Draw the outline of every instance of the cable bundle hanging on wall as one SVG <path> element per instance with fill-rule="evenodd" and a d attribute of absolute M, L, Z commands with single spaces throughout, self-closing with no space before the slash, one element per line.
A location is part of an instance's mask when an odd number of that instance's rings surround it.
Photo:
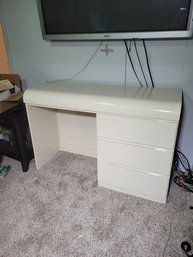
<path fill-rule="evenodd" d="M 148 82 L 145 75 L 142 65 L 139 54 L 136 42 L 135 38 L 134 41 L 135 50 L 137 57 L 140 67 L 141 70 L 144 78 L 145 83 L 148 88 L 148 85 L 149 87 Z"/>
<path fill-rule="evenodd" d="M 155 87 L 153 79 L 152 74 L 150 67 L 148 55 L 146 46 L 144 38 L 143 41 L 142 39 L 144 51 L 145 55 L 146 63 L 147 68 L 151 83 L 152 84 L 149 84 L 144 71 L 140 57 L 136 42 L 136 40 L 135 39 L 130 41 L 130 45 L 128 49 L 127 39 L 126 41 L 124 38 L 124 43 L 126 48 L 129 60 L 133 71 L 141 87 L 145 86 L 144 85 L 139 78 L 139 77 L 135 68 L 134 63 L 131 57 L 130 50 L 131 52 L 132 42 L 134 42 L 135 50 L 137 58 L 139 63 L 140 69 L 142 73 L 143 78 L 146 87 L 150 87 L 154 88 Z"/>
<path fill-rule="evenodd" d="M 138 76 L 133 63 L 130 53 L 131 49 L 132 41 L 130 41 L 130 47 L 128 48 L 127 42 L 128 41 L 124 40 L 125 46 L 127 51 L 128 57 L 134 73 L 141 87 L 143 87 L 143 85 Z"/>
<path fill-rule="evenodd" d="M 149 60 L 147 52 L 146 43 L 145 45 L 145 41 L 143 38 L 143 44 L 145 53 L 147 66 L 148 68 L 149 74 L 151 81 L 152 87 L 154 88 L 155 87 L 154 82 L 152 76 L 152 74 L 150 68 Z"/>

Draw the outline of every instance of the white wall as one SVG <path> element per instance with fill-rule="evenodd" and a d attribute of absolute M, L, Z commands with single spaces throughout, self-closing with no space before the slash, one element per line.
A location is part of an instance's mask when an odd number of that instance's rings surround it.
<path fill-rule="evenodd" d="M 36 84 L 50 80 L 71 78 L 75 74 L 81 70 L 96 50 L 100 42 L 57 42 L 53 43 L 44 41 L 42 38 L 36 4 L 36 0 L 0 0 L 1 14 L 4 29 L 7 34 L 7 44 L 13 72 L 20 74 L 26 87 L 31 87 Z M 187 156 L 191 164 L 193 163 L 193 117 L 192 113 L 193 109 L 193 40 L 164 40 L 160 41 L 147 41 L 147 45 L 151 68 L 156 87 L 173 87 L 182 88 L 184 95 L 184 109 L 179 138 L 179 144 L 182 150 Z M 99 50 L 86 69 L 75 79 L 90 81 L 113 83 L 119 83 L 123 84 L 125 79 L 125 56 L 126 52 L 123 42 L 119 41 L 103 42 L 101 48 L 104 48 L 105 44 L 108 43 L 108 47 L 113 49 L 113 53 L 111 53 L 107 56 Z M 128 60 L 127 63 L 127 84 L 138 84 L 132 71 Z M 132 57 L 135 62 L 136 68 L 138 64 L 135 58 L 135 54 L 134 47 L 132 47 Z M 138 42 L 140 54 L 143 60 L 143 49 L 140 42 Z"/>

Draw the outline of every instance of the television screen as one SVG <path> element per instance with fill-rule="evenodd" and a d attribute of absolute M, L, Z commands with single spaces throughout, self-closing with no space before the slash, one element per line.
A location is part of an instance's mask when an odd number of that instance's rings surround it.
<path fill-rule="evenodd" d="M 115 39 L 142 38 L 147 38 L 190 37 L 192 34 L 192 0 L 53 0 L 38 0 L 38 3 L 43 35 L 45 39 L 56 40 L 79 40 L 106 39 L 104 38 Z"/>

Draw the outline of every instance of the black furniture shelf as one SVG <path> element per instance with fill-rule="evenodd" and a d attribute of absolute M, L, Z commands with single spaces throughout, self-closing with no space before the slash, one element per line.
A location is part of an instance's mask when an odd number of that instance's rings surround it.
<path fill-rule="evenodd" d="M 33 159 L 34 156 L 29 127 L 27 117 L 25 106 L 23 103 L 22 103 L 17 106 L 5 112 L 0 114 L 0 155 L 4 155 L 17 160 L 21 162 L 21 164 L 23 172 L 24 172 L 28 171 L 29 163 L 31 159 Z"/>

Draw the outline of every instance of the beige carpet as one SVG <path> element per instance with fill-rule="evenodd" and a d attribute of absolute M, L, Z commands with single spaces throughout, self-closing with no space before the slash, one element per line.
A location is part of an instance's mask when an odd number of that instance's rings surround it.
<path fill-rule="evenodd" d="M 61 152 L 42 168 L 36 171 L 34 159 L 30 164 L 28 173 L 23 173 L 19 162 L 4 157 L 0 165 L 7 164 L 12 165 L 12 171 L 4 178 L 0 180 L 0 257 L 108 257 L 181 257 L 186 256 L 180 246 L 182 241 L 187 240 L 193 245 L 193 210 L 188 209 L 193 203 L 193 194 L 183 191 L 172 182 L 167 205 L 161 204 L 98 187 L 96 172 L 97 168 L 96 159 L 67 153 Z"/>

